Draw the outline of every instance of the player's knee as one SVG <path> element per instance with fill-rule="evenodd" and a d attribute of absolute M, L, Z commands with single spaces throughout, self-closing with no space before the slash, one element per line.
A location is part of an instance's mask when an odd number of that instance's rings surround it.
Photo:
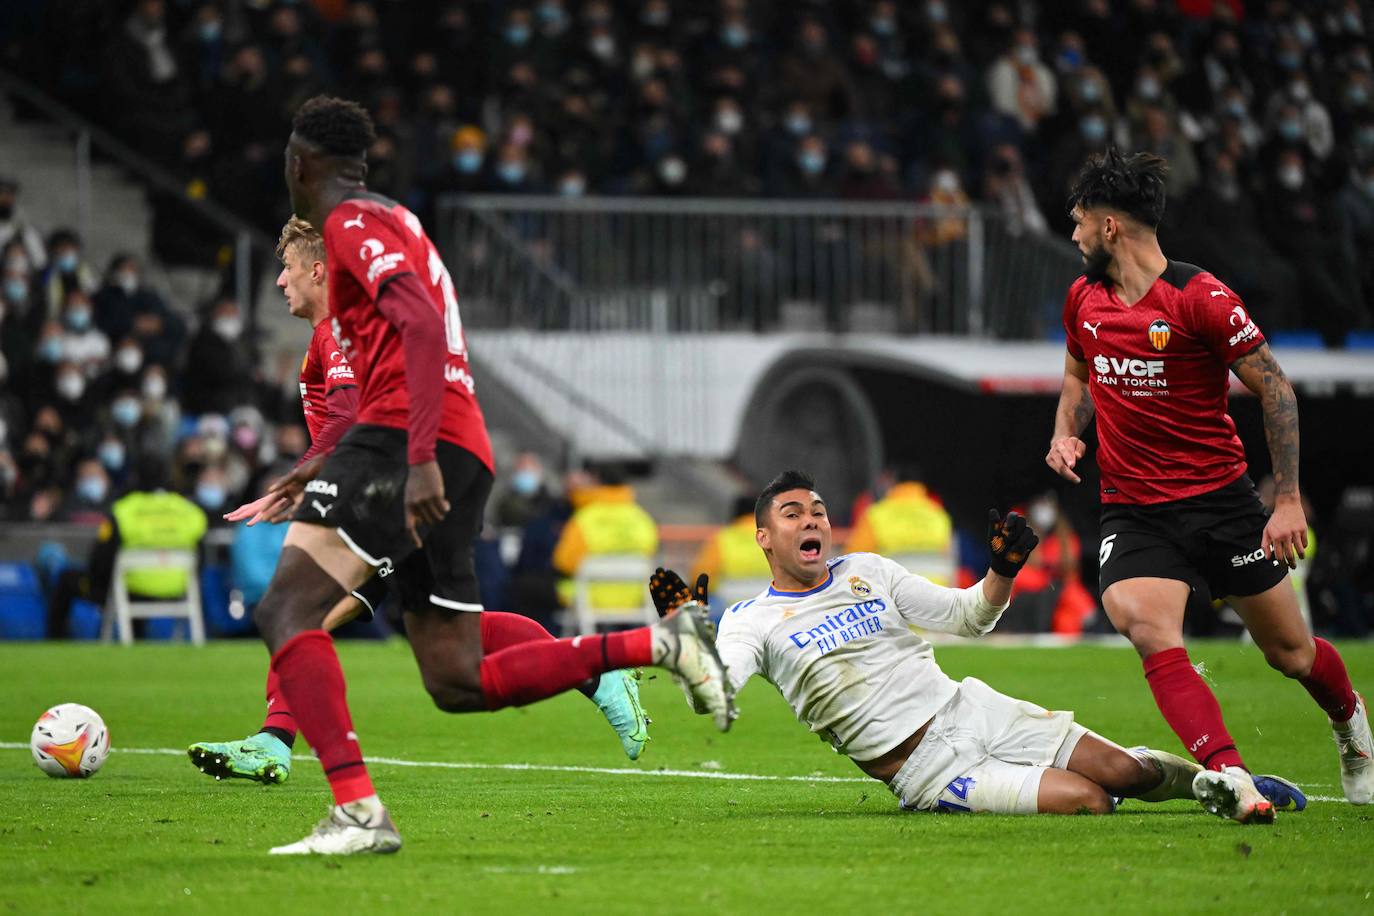
<path fill-rule="evenodd" d="M 1305 645 L 1268 647 L 1264 651 L 1266 660 L 1269 665 L 1289 678 L 1305 678 L 1311 671 L 1315 658 L 1315 651 L 1310 643 Z"/>
<path fill-rule="evenodd" d="M 425 678 L 425 687 L 436 707 L 442 711 L 449 713 L 458 713 L 484 711 L 488 708 L 480 688 L 475 689 L 470 685 L 455 682 L 445 679 Z"/>
<path fill-rule="evenodd" d="M 1067 801 L 1069 807 L 1065 813 L 1098 815 L 1109 814 L 1114 810 L 1111 798 L 1102 787 L 1085 779 L 1071 793 Z"/>

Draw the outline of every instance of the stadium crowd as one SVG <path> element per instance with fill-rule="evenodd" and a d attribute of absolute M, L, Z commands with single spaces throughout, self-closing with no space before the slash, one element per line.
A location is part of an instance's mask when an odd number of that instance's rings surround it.
<path fill-rule="evenodd" d="M 280 153 L 296 105 L 322 89 L 358 98 L 377 119 L 368 183 L 430 219 L 437 197 L 446 193 L 644 194 L 982 202 L 1027 232 L 1069 234 L 1064 188 L 1084 157 L 1111 144 L 1157 152 L 1170 160 L 1170 204 L 1160 236 L 1170 255 L 1206 265 L 1236 288 L 1269 328 L 1315 327 L 1331 344 L 1372 323 L 1374 232 L 1374 14 L 1359 0 L 1303 3 L 1179 0 L 1037 2 L 672 0 L 537 0 L 531 3 L 368 0 L 140 0 L 17 4 L 6 14 L 0 59 L 179 175 L 192 196 L 217 200 L 274 235 L 287 216 Z M 0 178 L 0 517 L 83 522 L 102 517 L 148 458 L 167 461 L 172 484 L 216 519 L 302 453 L 307 444 L 292 392 L 251 360 L 241 304 L 226 296 L 198 305 L 198 316 L 147 288 L 136 256 L 89 264 L 77 235 L 23 210 L 18 181 Z M 219 245 L 179 198 L 154 198 L 156 253 L 169 263 L 208 263 Z"/>

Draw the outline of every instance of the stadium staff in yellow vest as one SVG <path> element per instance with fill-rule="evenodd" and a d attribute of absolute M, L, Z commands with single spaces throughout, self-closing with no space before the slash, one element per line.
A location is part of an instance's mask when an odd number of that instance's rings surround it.
<path fill-rule="evenodd" d="M 884 470 L 878 482 L 879 490 L 887 486 L 880 499 L 870 505 L 856 518 L 845 548 L 847 553 L 878 553 L 899 562 L 910 571 L 923 576 L 940 585 L 953 586 L 956 573 L 953 551 L 953 529 L 950 517 L 941 504 L 919 480 L 919 473 L 914 469 Z"/>
<path fill-rule="evenodd" d="M 749 585 L 762 582 L 764 588 L 772 575 L 766 556 L 758 548 L 756 541 L 757 526 L 754 514 L 754 499 L 746 496 L 736 500 L 732 512 L 732 521 L 721 528 L 704 543 L 693 564 L 694 578 L 704 572 L 710 577 L 713 593 L 727 605 L 756 594 L 762 588 Z M 730 583 L 738 583 L 749 592 L 738 598 Z"/>
<path fill-rule="evenodd" d="M 587 557 L 602 555 L 631 555 L 652 557 L 658 549 L 658 531 L 656 522 L 635 500 L 634 489 L 625 482 L 623 472 L 617 468 L 606 468 L 587 485 L 567 493 L 574 511 L 563 529 L 554 550 L 553 565 L 563 576 L 572 577 Z M 644 587 L 640 582 L 593 583 L 588 591 L 593 608 L 633 608 L 645 603 Z M 571 581 L 564 581 L 559 590 L 566 606 L 571 604 L 572 590 Z"/>

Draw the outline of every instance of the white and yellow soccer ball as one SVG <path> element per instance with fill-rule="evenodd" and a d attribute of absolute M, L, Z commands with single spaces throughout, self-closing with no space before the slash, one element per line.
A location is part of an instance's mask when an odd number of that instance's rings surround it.
<path fill-rule="evenodd" d="M 31 736 L 30 747 L 36 765 L 50 776 L 64 778 L 86 778 L 97 772 L 103 765 L 110 751 L 110 739 L 108 730 L 102 718 L 93 710 L 81 704 L 65 703 L 51 708 L 44 712 L 34 726 Z"/>

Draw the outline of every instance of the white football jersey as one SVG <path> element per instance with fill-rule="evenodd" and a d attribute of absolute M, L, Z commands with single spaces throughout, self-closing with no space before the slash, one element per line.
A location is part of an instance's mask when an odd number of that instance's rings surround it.
<path fill-rule="evenodd" d="M 909 626 L 972 637 L 991 631 L 1005 607 L 988 604 L 980 582 L 965 590 L 939 586 L 876 554 L 856 553 L 829 560 L 827 581 L 811 590 L 793 593 L 770 588 L 757 597 L 729 607 L 719 623 L 717 647 L 736 691 L 755 672 L 776 686 L 801 722 L 830 742 L 836 750 L 858 760 L 871 760 L 893 749 L 926 722 L 955 694 L 956 684 L 937 666 L 931 645 Z"/>

